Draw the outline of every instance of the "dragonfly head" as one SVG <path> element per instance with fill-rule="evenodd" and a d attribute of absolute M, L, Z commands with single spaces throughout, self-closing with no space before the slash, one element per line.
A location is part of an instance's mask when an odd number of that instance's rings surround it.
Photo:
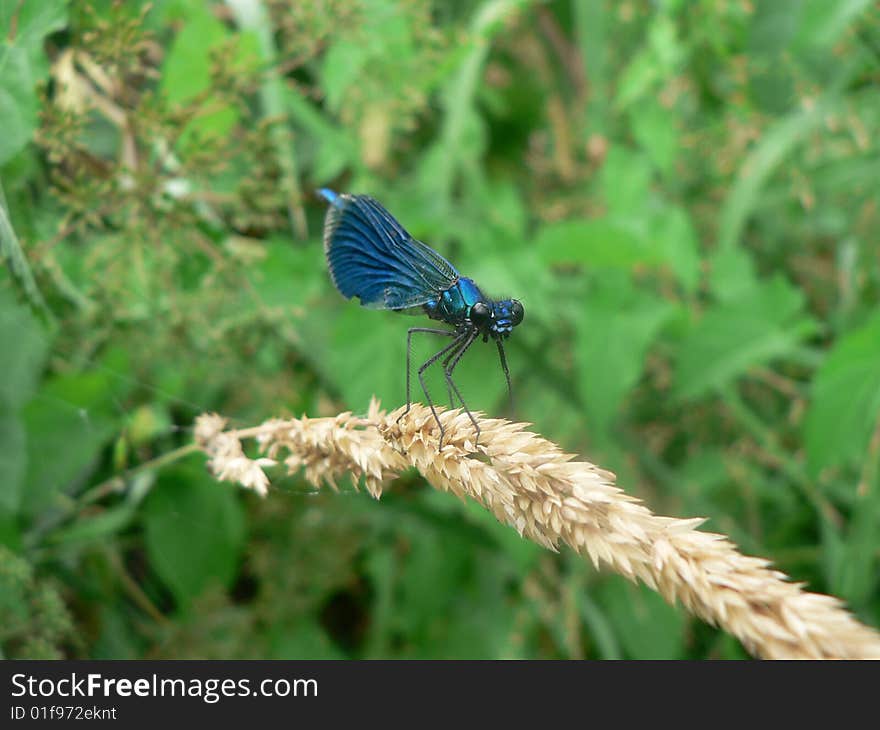
<path fill-rule="evenodd" d="M 523 305 L 516 299 L 507 299 L 494 302 L 480 301 L 473 305 L 470 312 L 470 319 L 473 324 L 483 335 L 485 340 L 490 336 L 496 339 L 502 339 L 507 337 L 515 326 L 523 320 L 524 314 Z"/>

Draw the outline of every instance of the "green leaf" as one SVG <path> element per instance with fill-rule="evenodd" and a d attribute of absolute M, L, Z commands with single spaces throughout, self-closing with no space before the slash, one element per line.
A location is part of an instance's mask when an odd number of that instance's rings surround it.
<path fill-rule="evenodd" d="M 261 302 L 268 307 L 284 309 L 303 308 L 324 289 L 327 274 L 324 269 L 324 258 L 312 248 L 292 245 L 289 238 L 277 237 L 267 241 L 265 245 L 265 257 L 256 264 L 248 266 L 245 272 Z"/>
<path fill-rule="evenodd" d="M 587 302 L 578 333 L 577 350 L 580 389 L 584 397 L 591 420 L 591 430 L 607 431 L 622 402 L 638 381 L 643 371 L 646 353 L 673 309 L 672 305 L 653 296 L 637 293 L 630 285 L 619 282 L 610 282 L 595 291 Z"/>
<path fill-rule="evenodd" d="M 612 660 L 621 660 L 622 655 L 612 622 L 608 618 L 607 612 L 584 591 L 574 593 L 574 600 L 578 603 L 583 622 L 596 648 L 597 658 Z"/>
<path fill-rule="evenodd" d="M 18 0 L 0 0 L 0 36 L 6 41 L 26 49 L 35 59 L 44 57 L 42 43 L 45 36 L 64 27 L 67 20 L 67 0 L 42 0 L 38 2 L 22 2 Z"/>
<path fill-rule="evenodd" d="M 325 331 L 314 336 L 323 346 L 319 364 L 329 380 L 339 387 L 348 406 L 356 410 L 366 410 L 371 396 L 375 394 L 387 405 L 395 406 L 404 402 L 405 392 L 406 329 L 417 324 L 392 313 L 372 311 L 357 306 L 355 302 L 350 302 L 335 310 L 332 322 L 324 322 Z M 433 345 L 433 340 L 444 342 L 443 338 L 426 335 L 415 335 L 414 348 L 425 348 L 427 339 Z M 415 401 L 423 400 L 418 382 L 413 372 L 412 391 Z M 414 355 L 415 362 L 419 355 Z"/>
<path fill-rule="evenodd" d="M 34 89 L 36 81 L 26 50 L 19 48 L 10 48 L 0 52 L 4 57 L 0 65 L 0 117 L 3 121 L 3 133 L 0 137 L 0 165 L 4 164 L 17 154 L 30 140 L 36 127 L 38 105 Z"/>
<path fill-rule="evenodd" d="M 878 566 L 880 555 L 877 550 L 877 534 L 880 527 L 880 500 L 876 486 L 856 499 L 845 534 L 840 534 L 829 522 L 823 522 L 822 540 L 824 565 L 831 592 L 845 600 L 855 610 L 869 611 L 871 600 L 880 584 L 880 572 Z"/>
<path fill-rule="evenodd" d="M 358 151 L 356 141 L 342 129 L 337 127 L 301 94 L 284 87 L 283 100 L 292 122 L 300 129 L 312 137 L 318 148 L 312 150 L 313 145 L 300 145 L 302 155 L 306 160 L 311 155 L 313 177 L 317 181 L 329 180 L 337 176 L 346 165 L 358 159 Z"/>
<path fill-rule="evenodd" d="M 841 107 L 842 101 L 836 94 L 830 93 L 806 109 L 797 111 L 778 121 L 763 134 L 761 139 L 744 159 L 721 210 L 718 232 L 718 245 L 721 250 L 735 247 L 739 244 L 745 225 L 759 203 L 761 192 L 767 180 L 788 154 L 814 129 L 824 122 L 830 112 Z"/>
<path fill-rule="evenodd" d="M 503 250 L 509 253 L 511 239 L 518 241 L 523 241 L 526 235 L 528 220 L 528 216 L 521 192 L 515 183 L 511 180 L 500 179 L 490 181 L 482 199 L 474 201 L 478 207 L 477 214 L 483 217 L 498 233 L 498 238 L 504 241 L 506 245 Z"/>
<path fill-rule="evenodd" d="M 4 39 L 0 46 L 0 115 L 3 130 L 0 136 L 0 165 L 4 164 L 17 154 L 30 140 L 37 125 L 38 101 L 35 88 L 37 83 L 47 76 L 49 68 L 42 46 L 44 36 L 64 26 L 66 19 L 66 3 L 62 0 L 49 0 L 23 3 L 16 0 L 0 0 L 0 38 Z"/>
<path fill-rule="evenodd" d="M 548 224 L 537 234 L 536 247 L 542 261 L 550 264 L 565 263 L 580 263 L 589 270 L 614 269 L 630 271 L 637 266 L 665 267 L 671 270 L 686 291 L 693 292 L 699 283 L 700 259 L 696 234 L 686 210 L 675 207 L 662 207 L 652 215 L 641 218 L 621 214 L 588 220 L 571 220 Z"/>
<path fill-rule="evenodd" d="M 880 415 L 880 315 L 876 315 L 863 326 L 840 339 L 818 371 L 813 385 L 811 402 L 805 422 L 805 440 L 810 471 L 815 475 L 826 467 L 860 463 L 865 459 L 869 441 Z"/>
<path fill-rule="evenodd" d="M 236 574 L 245 536 L 244 517 L 233 486 L 216 482 L 197 464 L 178 466 L 162 474 L 144 504 L 145 541 L 150 563 L 184 609 L 210 585 L 228 586 Z"/>
<path fill-rule="evenodd" d="M 622 73 L 618 85 L 616 104 L 622 109 L 648 95 L 660 82 L 676 73 L 681 62 L 686 45 L 677 38 L 675 22 L 668 13 L 661 10 L 653 19 L 648 30 L 647 42 L 634 56 L 632 60 Z"/>
<path fill-rule="evenodd" d="M 56 531 L 51 536 L 51 544 L 91 543 L 112 537 L 127 527 L 133 520 L 137 514 L 137 504 L 131 503 L 124 503 L 106 510 L 96 515 L 84 516 L 72 525 Z"/>
<path fill-rule="evenodd" d="M 23 507 L 28 514 L 34 514 L 44 508 L 57 491 L 70 486 L 72 482 L 83 474 L 100 456 L 100 451 L 120 428 L 123 418 L 119 405 L 132 385 L 122 370 L 105 367 L 93 372 L 57 377 L 43 384 L 22 412 L 28 436 L 27 441 L 28 462 L 26 476 L 27 488 L 22 496 Z"/>
<path fill-rule="evenodd" d="M 594 3 L 575 2 L 571 4 L 574 24 L 574 34 L 580 52 L 581 62 L 590 81 L 591 94 L 586 109 L 590 127 L 604 134 L 607 124 L 609 100 L 609 57 L 613 48 L 611 15 L 604 6 Z"/>
<path fill-rule="evenodd" d="M 834 43 L 847 27 L 860 14 L 873 4 L 871 0 L 803 0 L 800 9 L 800 20 L 795 40 L 795 45 L 810 47 L 826 47 Z"/>
<path fill-rule="evenodd" d="M 501 523 L 493 514 L 473 500 L 467 500 L 462 503 L 464 518 L 478 526 L 496 541 L 505 555 L 509 558 L 521 575 L 525 576 L 531 571 L 544 553 L 543 549 L 531 541 L 524 538 L 511 526 Z"/>
<path fill-rule="evenodd" d="M 0 572 L 0 616 L 4 617 L 0 635 L 4 640 L 4 649 L 8 636 L 27 630 L 33 611 L 32 603 L 29 599 L 33 586 L 33 568 L 25 559 L 9 549 L 0 546 L 0 565 L 4 568 Z"/>
<path fill-rule="evenodd" d="M 802 314 L 804 296 L 780 275 L 757 286 L 747 296 L 709 309 L 693 327 L 681 346 L 675 373 L 675 391 L 678 398 L 685 399 L 697 398 L 730 382 L 753 367 L 787 355 L 804 339 L 816 331 L 816 323 L 811 317 Z"/>
<path fill-rule="evenodd" d="M 563 221 L 547 225 L 538 233 L 536 245 L 546 263 L 559 263 L 568 262 L 581 263 L 590 268 L 611 268 L 630 269 L 636 264 L 651 258 L 651 252 L 646 249 L 642 238 L 631 226 L 622 221 L 606 218 Z"/>
<path fill-rule="evenodd" d="M 717 299 L 722 302 L 735 303 L 750 297 L 752 293 L 758 286 L 758 279 L 754 271 L 754 264 L 749 254 L 743 249 L 736 247 L 718 249 L 714 254 L 711 260 L 710 278 L 710 288 Z"/>
<path fill-rule="evenodd" d="M 671 13 L 671 3 L 667 3 L 667 8 L 662 8 L 661 13 L 656 16 L 649 29 L 648 35 L 650 46 L 658 62 L 667 74 L 673 71 L 682 59 L 686 45 L 677 36 L 676 22 Z"/>
<path fill-rule="evenodd" d="M 695 292 L 700 281 L 701 262 L 698 238 L 689 214 L 685 209 L 677 207 L 664 207 L 655 217 L 650 228 L 650 244 L 654 250 L 653 255 L 670 269 L 684 290 L 691 294 Z"/>
<path fill-rule="evenodd" d="M 0 404 L 0 513 L 15 513 L 19 506 L 22 485 L 26 467 L 26 435 L 25 430 L 18 416 L 5 410 Z"/>
<path fill-rule="evenodd" d="M 799 21 L 799 10 L 803 5 L 803 0 L 774 0 L 774 2 L 756 4 L 753 18 L 748 28 L 748 48 L 752 56 L 760 58 L 771 57 L 779 61 L 779 54 L 788 49 L 797 29 Z"/>
<path fill-rule="evenodd" d="M 647 94 L 660 80 L 661 74 L 653 56 L 648 49 L 643 48 L 636 54 L 622 73 L 618 85 L 616 104 L 621 108 L 625 108 Z"/>
<path fill-rule="evenodd" d="M 210 85 L 210 50 L 228 37 L 227 29 L 205 9 L 191 13 L 183 27 L 176 36 L 164 63 L 161 86 L 169 102 L 176 103 L 187 101 L 202 92 Z"/>
<path fill-rule="evenodd" d="M 662 173 L 667 174 L 671 172 L 679 146 L 678 134 L 675 123 L 675 118 L 673 112 L 654 100 L 648 100 L 630 110 L 630 123 L 633 133 L 641 148 L 649 157 L 654 164 Z"/>
<path fill-rule="evenodd" d="M 3 288 L 0 292 L 0 342 L 8 343 L 12 346 L 0 348 L 0 373 L 4 374 L 0 380 L 0 404 L 4 404 L 13 409 L 17 409 L 27 402 L 35 390 L 40 378 L 49 347 L 48 337 L 43 328 L 27 308 L 17 304 L 13 295 L 9 290 Z"/>
<path fill-rule="evenodd" d="M 407 618 L 412 622 L 411 629 L 445 615 L 463 598 L 458 592 L 472 580 L 470 574 L 472 558 L 467 540 L 453 539 L 437 530 L 422 530 L 416 539 L 410 541 L 405 557 L 400 559 L 397 568 L 398 586 L 401 602 L 407 606 Z M 398 617 L 398 624 L 406 619 Z"/>
<path fill-rule="evenodd" d="M 684 634 L 686 622 L 682 612 L 666 603 L 660 595 L 644 586 L 635 586 L 621 580 L 609 580 L 601 586 L 601 603 L 615 629 L 614 634 L 625 650 L 630 659 L 677 659 L 683 656 L 685 647 Z"/>
<path fill-rule="evenodd" d="M 652 178 L 652 172 L 649 159 L 643 152 L 629 149 L 619 145 L 612 145 L 607 154 L 601 173 L 601 182 L 603 194 L 610 213 L 617 213 L 630 218 L 639 216 L 640 209 L 646 204 Z"/>
<path fill-rule="evenodd" d="M 362 43 L 357 43 L 346 39 L 342 39 L 333 44 L 324 56 L 321 72 L 322 85 L 325 93 L 328 106 L 332 111 L 339 111 L 348 89 L 356 82 L 369 58 L 369 49 Z"/>
<path fill-rule="evenodd" d="M 0 262 L 5 263 L 13 279 L 34 310 L 40 313 L 48 320 L 54 322 L 54 318 L 49 310 L 43 297 L 36 284 L 31 268 L 10 220 L 10 216 L 5 204 L 5 195 L 0 181 Z M 0 291 L 0 300 L 4 299 L 6 295 Z M 0 111 L 0 119 L 4 115 Z M 4 305 L 0 303 L 0 311 Z"/>
<path fill-rule="evenodd" d="M 338 660 L 348 658 L 331 639 L 318 621 L 312 617 L 305 617 L 270 631 L 268 638 L 271 655 L 266 658 L 282 660 Z"/>
<path fill-rule="evenodd" d="M 23 496 L 25 509 L 30 514 L 34 514 L 45 508 L 54 494 L 68 486 L 98 459 L 101 447 L 110 440 L 116 428 L 113 422 L 103 415 L 96 415 L 85 409 L 66 407 L 58 402 L 35 400 L 24 409 L 24 416 L 29 436 L 27 441 L 28 461 L 27 480 L 28 488 Z"/>
<path fill-rule="evenodd" d="M 171 104 L 185 103 L 211 87 L 212 50 L 219 47 L 229 36 L 228 29 L 205 8 L 194 8 L 188 16 L 186 23 L 174 39 L 163 66 L 161 90 Z M 194 118 L 186 127 L 185 135 L 196 132 L 212 136 L 222 136 L 228 133 L 238 117 L 238 113 L 234 108 L 226 106 L 214 112 Z"/>
<path fill-rule="evenodd" d="M 423 521 L 400 520 L 394 527 L 395 534 L 405 536 L 407 548 L 405 552 L 396 551 L 393 562 L 383 567 L 393 568 L 391 576 L 395 583 L 394 601 L 389 630 L 397 629 L 412 637 L 413 647 L 407 650 L 410 657 L 439 656 L 446 658 L 471 658 L 495 654 L 499 646 L 505 644 L 512 628 L 513 612 L 504 606 L 504 597 L 509 589 L 510 565 L 506 557 L 477 547 L 469 534 L 459 531 L 451 533 Z M 458 509 L 451 500 L 443 499 L 446 503 Z"/>

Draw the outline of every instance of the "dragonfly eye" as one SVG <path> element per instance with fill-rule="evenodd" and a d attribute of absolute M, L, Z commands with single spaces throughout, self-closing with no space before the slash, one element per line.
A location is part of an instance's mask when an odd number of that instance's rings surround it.
<path fill-rule="evenodd" d="M 511 305 L 510 316 L 511 325 L 515 326 L 522 322 L 524 315 L 524 309 L 521 303 L 517 300 L 513 300 Z"/>
<path fill-rule="evenodd" d="M 470 314 L 471 322 L 479 329 L 485 329 L 491 324 L 492 318 L 492 312 L 486 303 L 482 302 L 478 302 L 472 306 Z"/>

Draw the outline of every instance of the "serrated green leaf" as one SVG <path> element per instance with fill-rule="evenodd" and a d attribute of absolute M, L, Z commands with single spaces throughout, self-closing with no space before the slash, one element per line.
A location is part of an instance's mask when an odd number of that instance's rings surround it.
<path fill-rule="evenodd" d="M 172 469 L 162 474 L 144 504 L 145 543 L 151 564 L 184 609 L 210 585 L 227 586 L 235 575 L 244 541 L 245 531 L 244 517 L 234 489 L 219 484 L 197 465 L 186 465 Z"/>
<path fill-rule="evenodd" d="M 815 332 L 816 324 L 813 319 L 800 313 L 803 307 L 803 294 L 792 286 L 783 278 L 778 276 L 757 286 L 746 297 L 710 308 L 693 327 L 681 345 L 675 373 L 675 393 L 679 399 L 696 398 L 727 384 L 753 367 L 784 356 L 796 348 L 802 340 Z"/>
<path fill-rule="evenodd" d="M 805 424 L 805 440 L 810 471 L 815 475 L 826 467 L 860 463 L 864 459 L 869 441 L 880 415 L 880 315 L 876 315 L 859 329 L 846 335 L 838 341 L 817 373 L 813 385 L 811 402 Z"/>

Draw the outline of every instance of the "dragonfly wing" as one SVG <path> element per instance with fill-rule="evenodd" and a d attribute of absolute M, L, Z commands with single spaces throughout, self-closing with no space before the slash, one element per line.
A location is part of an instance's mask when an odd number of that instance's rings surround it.
<path fill-rule="evenodd" d="M 330 202 L 324 227 L 324 247 L 331 276 L 337 289 L 348 298 L 357 296 L 364 306 L 397 310 L 418 306 L 433 300 L 457 281 L 460 275 L 448 261 L 424 244 L 413 239 L 384 207 L 372 198 L 364 195 L 337 194 L 321 190 L 321 194 Z"/>

